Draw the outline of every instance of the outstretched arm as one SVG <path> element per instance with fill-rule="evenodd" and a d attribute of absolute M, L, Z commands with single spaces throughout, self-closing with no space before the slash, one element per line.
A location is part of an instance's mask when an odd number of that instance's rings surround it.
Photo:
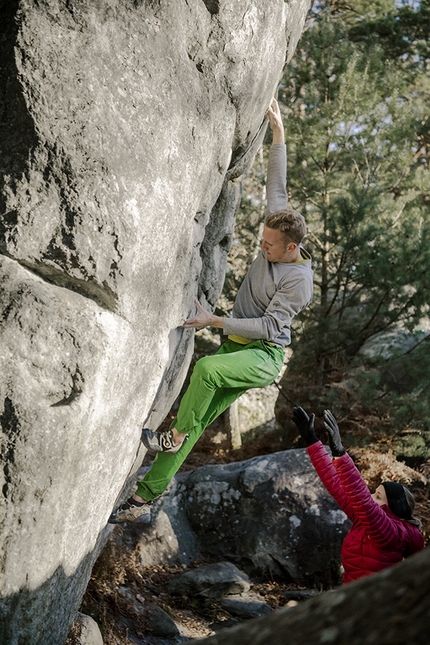
<path fill-rule="evenodd" d="M 273 135 L 273 140 L 269 158 L 267 176 L 267 212 L 274 212 L 282 210 L 287 207 L 286 179 L 286 155 L 284 141 L 284 128 L 281 114 L 277 100 L 273 99 L 266 113 Z M 208 326 L 223 328 L 225 319 L 210 313 L 203 308 L 198 301 L 195 301 L 197 309 L 196 315 L 189 318 L 183 323 L 183 328 L 194 328 L 198 330 Z M 267 331 L 265 335 L 269 341 L 274 333 Z M 248 329 L 243 329 L 236 333 L 246 335 Z M 255 337 L 261 338 L 260 324 Z M 278 321 L 274 320 L 275 336 L 280 332 L 275 330 Z M 268 321 L 271 328 L 272 318 L 269 314 Z M 300 303 L 300 310 L 305 303 Z M 293 315 L 298 312 L 294 311 Z"/>
<path fill-rule="evenodd" d="M 319 441 L 311 445 L 306 448 L 308 454 L 314 467 L 324 486 L 351 521 L 355 521 L 356 517 L 353 507 L 348 498 L 335 467 L 334 462 L 321 442 Z"/>
<path fill-rule="evenodd" d="M 365 482 L 350 456 L 346 452 L 341 440 L 340 433 L 335 417 L 329 410 L 324 410 L 324 424 L 329 436 L 329 441 L 333 456 L 333 463 L 344 491 L 353 510 L 355 517 L 361 522 L 367 533 L 368 537 L 382 548 L 393 546 L 397 547 L 402 539 L 398 526 L 373 499 Z"/>
<path fill-rule="evenodd" d="M 280 211 L 287 209 L 288 199 L 286 185 L 286 151 L 284 129 L 281 112 L 277 100 L 273 99 L 267 111 L 267 115 L 272 132 L 273 138 L 269 154 L 266 185 L 266 214 Z"/>

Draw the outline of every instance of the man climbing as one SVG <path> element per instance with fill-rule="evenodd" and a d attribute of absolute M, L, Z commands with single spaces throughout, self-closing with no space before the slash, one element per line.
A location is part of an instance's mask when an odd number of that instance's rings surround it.
<path fill-rule="evenodd" d="M 283 365 L 284 348 L 291 343 L 290 327 L 292 319 L 311 301 L 313 289 L 313 274 L 310 254 L 300 245 L 307 231 L 303 216 L 297 211 L 287 208 L 286 173 L 286 151 L 283 122 L 277 101 L 273 99 L 267 113 L 273 137 L 269 156 L 266 187 L 267 203 L 261 250 L 249 269 L 237 294 L 232 311 L 232 317 L 220 317 L 208 312 L 196 300 L 197 314 L 184 322 L 183 327 L 199 329 L 210 326 L 222 329 L 227 338 L 215 355 L 203 357 L 195 365 L 188 388 L 181 401 L 176 418 L 166 432 L 142 431 L 142 441 L 147 448 L 158 453 L 151 467 L 137 486 L 135 494 L 110 515 L 109 523 L 119 523 L 145 516 L 148 522 L 152 501 L 162 494 L 206 428 L 210 424 L 242 394 L 250 388 L 264 387 L 273 382 Z"/>

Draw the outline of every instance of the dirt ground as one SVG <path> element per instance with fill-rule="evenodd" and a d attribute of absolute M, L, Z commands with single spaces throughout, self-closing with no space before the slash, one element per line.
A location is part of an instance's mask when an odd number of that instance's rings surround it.
<path fill-rule="evenodd" d="M 239 622 L 215 602 L 204 604 L 189 597 L 177 597 L 169 595 L 167 588 L 170 580 L 183 572 L 209 563 L 209 560 L 197 560 L 185 569 L 180 566 L 153 566 L 145 568 L 138 564 L 137 555 L 126 556 L 110 552 L 108 548 L 96 565 L 81 610 L 94 618 L 102 629 L 104 645 L 127 645 L 131 643 L 150 645 L 163 645 L 169 641 L 151 634 L 151 630 L 143 615 L 145 607 L 154 603 L 163 609 L 172 617 L 180 631 L 182 639 L 193 639 L 206 637 Z M 299 601 L 287 599 L 284 592 L 302 590 L 297 585 L 283 584 L 279 581 L 253 580 L 251 587 L 252 591 L 259 594 L 267 604 L 276 609 L 286 605 L 293 606 Z M 131 593 L 125 598 L 117 590 L 125 585 Z M 129 601 L 132 595 L 136 601 Z M 115 557 L 115 567 L 111 565 Z"/>

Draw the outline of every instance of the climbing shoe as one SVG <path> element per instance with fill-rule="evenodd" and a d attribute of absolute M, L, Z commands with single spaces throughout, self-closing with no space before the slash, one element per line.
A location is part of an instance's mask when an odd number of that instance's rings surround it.
<path fill-rule="evenodd" d="M 168 430 L 163 432 L 155 432 L 145 428 L 142 429 L 141 441 L 147 449 L 156 452 L 166 452 L 175 453 L 179 451 L 184 442 L 188 439 L 189 435 L 185 435 L 182 443 L 178 445 L 175 444 L 172 430 Z"/>
<path fill-rule="evenodd" d="M 151 508 L 152 502 L 138 502 L 131 497 L 111 514 L 108 520 L 108 523 L 113 524 L 117 524 L 125 522 L 132 522 L 139 518 L 142 523 L 149 523 L 151 518 Z"/>

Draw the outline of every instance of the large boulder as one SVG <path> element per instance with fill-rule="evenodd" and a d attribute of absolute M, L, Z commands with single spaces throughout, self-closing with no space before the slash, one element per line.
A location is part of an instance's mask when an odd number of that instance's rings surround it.
<path fill-rule="evenodd" d="M 141 423 L 156 427 L 166 415 L 182 384 L 192 351 L 193 334 L 179 326 L 192 309 L 195 295 L 212 307 L 220 292 L 240 191 L 240 176 L 248 167 L 264 136 L 264 115 L 287 58 L 292 55 L 304 23 L 309 0 L 233 0 L 170 2 L 54 0 L 1 0 L 1 109 L 0 200 L 1 302 L 1 395 L 2 453 L 0 628 L 5 644 L 59 645 L 64 641 L 104 537 L 103 528 L 116 500 L 123 497 L 140 460 L 139 441 Z"/>
<path fill-rule="evenodd" d="M 186 481 L 187 494 L 184 498 L 185 509 L 189 521 L 199 540 L 203 552 L 211 556 L 233 558 L 237 564 L 252 574 L 280 577 L 284 580 L 310 586 L 318 584 L 326 587 L 340 583 L 340 547 L 350 524 L 346 517 L 322 485 L 304 449 L 279 452 L 227 465 L 208 465 L 195 470 Z"/>
<path fill-rule="evenodd" d="M 195 599 L 196 596 L 213 600 L 222 598 L 231 595 L 239 595 L 250 590 L 250 582 L 248 576 L 235 567 L 232 563 L 226 562 L 219 562 L 206 565 L 186 572 L 171 580 L 168 586 L 170 595 L 185 595 Z"/>
<path fill-rule="evenodd" d="M 154 504 L 151 524 L 132 523 L 116 531 L 111 537 L 111 545 L 115 544 L 115 552 L 140 553 L 140 563 L 145 567 L 165 563 L 187 565 L 199 556 L 231 561 L 248 574 L 259 577 L 274 578 L 311 587 L 316 585 L 327 589 L 341 583 L 341 544 L 350 525 L 349 520 L 323 486 L 304 448 L 269 454 L 230 464 L 208 465 L 177 475 L 164 495 Z"/>

